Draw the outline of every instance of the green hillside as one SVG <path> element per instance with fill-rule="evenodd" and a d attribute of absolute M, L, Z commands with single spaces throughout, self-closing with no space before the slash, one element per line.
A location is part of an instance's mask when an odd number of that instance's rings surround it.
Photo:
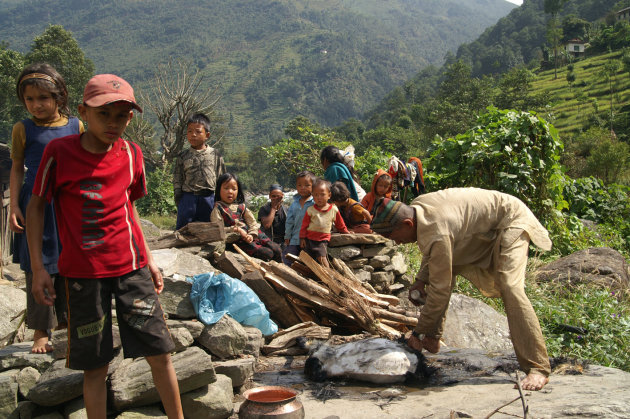
<path fill-rule="evenodd" d="M 43 32 L 48 24 L 59 24 L 71 31 L 88 57 L 94 61 L 97 72 L 115 72 L 128 79 L 141 89 L 147 89 L 156 66 L 169 60 L 187 60 L 193 69 L 200 69 L 205 77 L 205 87 L 218 86 L 222 97 L 221 106 L 228 121 L 232 142 L 250 145 L 270 142 L 280 134 L 283 126 L 296 115 L 304 115 L 325 125 L 335 125 L 348 118 L 359 117 L 395 87 L 425 65 L 441 63 L 446 52 L 455 50 L 462 42 L 471 40 L 515 6 L 503 0 L 327 0 L 312 1 L 266 0 L 184 0 L 176 2 L 161 0 L 112 1 L 72 0 L 61 2 L 50 0 L 31 0 L 23 2 L 0 0 L 0 41 L 21 52 L 26 51 L 33 37 Z"/>
<path fill-rule="evenodd" d="M 554 125 L 563 136 L 576 134 L 583 127 L 585 120 L 595 113 L 608 115 L 611 108 L 610 85 L 605 75 L 605 65 L 613 60 L 620 60 L 622 56 L 622 50 L 586 58 L 573 64 L 573 72 L 576 78 L 571 87 L 567 81 L 568 66 L 564 66 L 558 69 L 557 78 L 555 78 L 553 69 L 540 72 L 536 81 L 532 83 L 533 89 L 539 92 L 546 91 L 551 93 L 552 101 L 550 109 Z M 612 78 L 613 102 L 613 116 L 619 113 L 624 107 L 630 103 L 630 75 L 620 66 Z M 581 93 L 585 97 L 579 100 Z"/>

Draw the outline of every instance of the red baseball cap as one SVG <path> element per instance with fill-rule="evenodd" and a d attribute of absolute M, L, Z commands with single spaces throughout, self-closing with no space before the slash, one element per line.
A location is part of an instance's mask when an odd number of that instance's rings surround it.
<path fill-rule="evenodd" d="M 128 102 L 141 113 L 142 109 L 136 102 L 133 89 L 129 83 L 123 79 L 113 74 L 100 74 L 91 78 L 88 82 L 84 90 L 83 103 L 91 107 L 98 107 L 115 102 L 122 101 Z"/>

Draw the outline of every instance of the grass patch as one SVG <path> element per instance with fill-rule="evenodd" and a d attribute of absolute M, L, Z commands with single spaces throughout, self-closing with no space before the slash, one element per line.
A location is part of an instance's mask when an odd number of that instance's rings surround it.
<path fill-rule="evenodd" d="M 174 230 L 176 225 L 176 214 L 163 216 L 164 215 L 150 215 L 142 215 L 142 219 L 143 218 L 155 224 L 159 228 L 163 230 Z"/>

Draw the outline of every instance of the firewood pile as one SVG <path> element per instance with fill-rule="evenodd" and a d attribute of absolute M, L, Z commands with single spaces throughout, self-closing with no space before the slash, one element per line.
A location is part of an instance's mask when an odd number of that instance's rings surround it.
<path fill-rule="evenodd" d="M 349 333 L 368 332 L 375 335 L 396 339 L 418 323 L 413 314 L 398 306 L 399 301 L 397 297 L 374 292 L 365 287 L 354 275 L 341 259 L 333 258 L 332 265 L 335 269 L 325 267 L 319 264 L 305 252 L 301 252 L 291 267 L 274 261 L 264 262 L 252 259 L 235 246 L 236 249 L 247 262 L 251 268 L 240 279 L 253 289 L 266 306 L 272 318 L 285 328 L 304 322 L 313 322 L 320 325 L 346 329 Z"/>
<path fill-rule="evenodd" d="M 334 328 L 337 333 L 358 334 L 364 332 L 395 339 L 417 324 L 417 312 L 399 307 L 399 299 L 392 294 L 406 288 L 411 282 L 404 259 L 392 242 L 379 235 L 371 234 L 333 234 L 329 244 L 328 252 L 331 268 L 323 267 L 303 251 L 290 267 L 273 261 L 265 262 L 250 257 L 236 247 L 237 253 L 225 250 L 225 233 L 222 224 L 203 222 L 194 222 L 175 232 L 149 241 L 150 249 L 160 249 L 172 247 L 185 248 L 209 260 L 212 264 L 223 272 L 246 283 L 262 300 L 274 321 L 284 329 L 305 323 Z"/>

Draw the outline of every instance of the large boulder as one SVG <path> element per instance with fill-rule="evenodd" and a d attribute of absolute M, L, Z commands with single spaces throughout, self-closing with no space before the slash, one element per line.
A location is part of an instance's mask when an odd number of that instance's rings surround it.
<path fill-rule="evenodd" d="M 451 297 L 445 323 L 444 333 L 442 338 L 448 348 L 477 348 L 492 351 L 510 350 L 512 346 L 506 317 L 481 301 L 464 295 L 453 293 Z"/>
<path fill-rule="evenodd" d="M 26 309 L 26 292 L 11 285 L 0 285 L 0 295 L 3 295 L 0 299 L 0 347 L 7 345 L 11 340 L 15 334 L 21 322 Z"/>
<path fill-rule="evenodd" d="M 585 284 L 593 284 L 616 289 L 628 289 L 629 284 L 630 272 L 623 255 L 611 248 L 601 247 L 582 250 L 556 260 L 538 269 L 535 273 L 537 281 L 555 281 L 568 285 Z"/>
<path fill-rule="evenodd" d="M 199 419 L 222 419 L 229 418 L 233 411 L 233 397 L 232 382 L 230 378 L 219 373 L 215 382 L 182 395 L 182 406 L 185 417 Z"/>
<path fill-rule="evenodd" d="M 215 270 L 208 260 L 184 251 L 174 248 L 154 250 L 151 253 L 156 263 L 162 272 L 163 276 L 172 277 L 175 273 L 185 277 L 192 276 L 203 273 L 214 272 Z"/>
<path fill-rule="evenodd" d="M 215 270 L 208 260 L 174 248 L 155 250 L 151 252 L 155 261 L 162 272 L 164 279 L 164 289 L 160 296 L 160 302 L 165 313 L 170 317 L 182 319 L 192 319 L 196 317 L 190 298 L 190 291 L 192 287 L 192 283 L 187 281 L 186 277 L 191 277 L 198 274 L 210 272 L 214 272 Z"/>
<path fill-rule="evenodd" d="M 197 340 L 202 346 L 206 348 L 214 355 L 222 359 L 235 357 L 244 353 L 248 340 L 248 335 L 244 328 L 235 320 L 226 314 L 217 323 L 210 325 L 206 325 L 202 333 Z"/>
<path fill-rule="evenodd" d="M 255 370 L 256 360 L 254 357 L 245 357 L 236 359 L 221 361 L 216 361 L 214 364 L 215 370 L 217 374 L 221 374 L 227 376 L 231 379 L 231 383 L 233 387 L 240 387 L 250 378 L 254 375 Z"/>
<path fill-rule="evenodd" d="M 116 370 L 110 378 L 111 385 L 110 392 L 110 398 L 114 407 L 121 411 L 131 407 L 142 406 L 158 402 L 160 398 L 153 381 L 150 367 L 144 358 L 139 358 L 134 360 L 126 359 Z M 216 377 L 211 357 L 199 347 L 189 347 L 189 348 L 172 356 L 172 360 L 178 379 L 180 393 L 184 393 L 211 383 L 215 381 Z"/>

